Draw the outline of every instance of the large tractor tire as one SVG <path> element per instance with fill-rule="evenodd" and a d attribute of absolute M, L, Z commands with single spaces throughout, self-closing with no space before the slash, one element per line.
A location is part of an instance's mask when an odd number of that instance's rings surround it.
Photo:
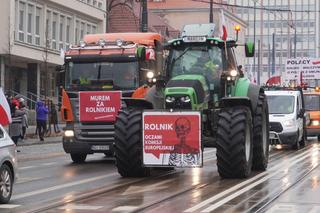
<path fill-rule="evenodd" d="M 268 164 L 269 150 L 269 118 L 267 100 L 265 94 L 260 94 L 259 97 L 256 110 L 255 111 L 253 119 L 253 154 L 252 169 L 255 170 L 262 171 L 266 170 Z"/>
<path fill-rule="evenodd" d="M 124 109 L 119 112 L 115 125 L 115 152 L 116 166 L 120 175 L 124 177 L 144 177 L 150 175 L 150 169 L 142 166 L 142 111 L 134 109 Z"/>
<path fill-rule="evenodd" d="M 252 119 L 251 112 L 249 108 L 244 106 L 236 106 L 238 107 L 233 107 L 222 109 L 219 115 L 218 123 L 217 128 L 217 140 L 216 144 L 217 152 L 217 163 L 218 171 L 221 177 L 226 178 L 245 178 L 249 176 L 251 172 L 252 164 L 252 154 L 253 148 L 252 141 L 253 137 L 252 130 Z"/>

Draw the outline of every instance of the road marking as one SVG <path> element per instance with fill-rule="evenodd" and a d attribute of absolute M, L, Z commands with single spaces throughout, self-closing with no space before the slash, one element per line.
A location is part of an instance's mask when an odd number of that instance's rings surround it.
<path fill-rule="evenodd" d="M 291 213 L 298 212 L 297 209 L 298 206 L 293 204 L 277 204 L 270 209 L 266 211 L 267 213 L 278 212 L 282 212 Z M 315 211 L 317 212 L 313 212 L 316 213 L 320 211 Z M 311 213 L 310 210 L 309 213 Z"/>
<path fill-rule="evenodd" d="M 17 168 L 20 170 L 26 170 L 27 169 L 36 168 L 38 166 L 25 166 L 27 167 L 23 167 Z"/>
<path fill-rule="evenodd" d="M 0 207 L 2 209 L 11 209 L 19 207 L 20 205 L 6 204 L 1 204 Z"/>
<path fill-rule="evenodd" d="M 205 200 L 198 204 L 184 211 L 185 212 L 193 212 L 200 209 L 207 205 L 241 188 L 247 185 L 256 180 L 261 178 L 269 173 L 274 170 L 276 171 L 280 168 L 284 166 L 287 168 L 289 167 L 285 164 L 288 164 L 285 162 L 283 162 L 278 165 L 276 165 L 272 167 L 267 171 L 261 173 L 253 177 L 234 186 L 206 200 Z M 303 159 L 307 157 L 312 154 L 306 152 L 310 150 L 305 150 L 307 151 L 303 152 L 298 155 L 291 158 L 286 161 L 291 162 L 297 158 L 299 162 L 301 160 L 300 157 L 304 158 Z"/>
<path fill-rule="evenodd" d="M 237 197 L 253 188 L 258 185 L 266 181 L 274 176 L 275 176 L 281 172 L 283 171 L 279 170 L 275 172 L 266 176 L 263 178 L 255 182 L 232 194 L 227 197 L 224 198 L 218 202 L 213 205 L 210 206 L 202 211 L 200 212 L 206 213 L 211 212 L 224 204 Z M 290 163 L 287 167 L 288 168 L 292 166 L 300 161 L 304 160 L 304 159 L 309 157 L 309 156 L 313 154 L 309 154 L 307 155 L 302 157 Z"/>
<path fill-rule="evenodd" d="M 41 164 L 41 166 L 45 166 L 56 165 L 58 163 L 54 162 L 48 162 L 50 163 L 45 163 Z"/>
<path fill-rule="evenodd" d="M 136 206 L 121 206 L 117 207 L 111 210 L 114 212 L 130 212 L 135 210 L 139 208 Z"/>
<path fill-rule="evenodd" d="M 151 191 L 154 191 L 168 188 L 170 186 L 168 185 L 164 185 L 167 183 L 172 182 L 172 180 L 165 180 L 157 183 L 145 186 L 129 186 L 128 189 L 124 190 L 126 191 L 121 194 L 123 195 L 127 195 L 139 193 Z"/>
<path fill-rule="evenodd" d="M 48 192 L 52 191 L 69 187 L 78 185 L 87 183 L 92 182 L 110 177 L 117 176 L 118 176 L 118 173 L 110 173 L 112 174 L 98 176 L 93 178 L 83 179 L 85 180 L 76 181 L 69 183 L 55 186 L 44 189 L 42 189 L 30 192 L 17 195 L 13 196 L 12 199 L 18 199 L 25 198 L 31 196 L 37 195 Z"/>
<path fill-rule="evenodd" d="M 31 177 L 29 178 L 18 178 L 17 182 L 15 183 L 19 184 L 33 181 L 43 179 L 46 177 L 33 178 Z"/>
<path fill-rule="evenodd" d="M 59 209 L 68 210 L 66 211 L 75 210 L 97 210 L 104 207 L 105 206 L 100 206 L 84 205 L 80 205 L 71 204 L 61 207 L 57 208 Z"/>

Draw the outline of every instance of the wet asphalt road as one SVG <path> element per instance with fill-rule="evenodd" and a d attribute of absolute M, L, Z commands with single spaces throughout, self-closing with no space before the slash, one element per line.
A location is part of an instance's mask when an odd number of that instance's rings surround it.
<path fill-rule="evenodd" d="M 253 173 L 251 178 L 230 180 L 220 178 L 217 171 L 215 148 L 205 149 L 204 158 L 204 167 L 192 169 L 177 169 L 173 171 L 155 171 L 151 177 L 145 178 L 121 178 L 118 174 L 113 160 L 102 155 L 90 155 L 85 164 L 79 165 L 72 163 L 69 156 L 64 154 L 60 143 L 19 147 L 19 180 L 14 186 L 14 191 L 10 205 L 0 205 L 0 212 L 88 212 L 278 212 L 320 212 L 320 181 L 319 154 L 320 144 L 315 141 L 310 141 L 306 147 L 298 151 L 293 151 L 289 149 L 271 149 L 268 168 L 266 172 Z"/>

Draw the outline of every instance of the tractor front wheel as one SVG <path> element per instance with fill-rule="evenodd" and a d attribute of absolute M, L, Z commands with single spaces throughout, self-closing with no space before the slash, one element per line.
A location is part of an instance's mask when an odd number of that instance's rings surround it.
<path fill-rule="evenodd" d="M 116 166 L 120 175 L 124 177 L 142 177 L 150 175 L 150 169 L 142 166 L 142 111 L 134 109 L 124 109 L 119 112 L 115 125 L 115 152 Z"/>
<path fill-rule="evenodd" d="M 252 117 L 251 112 L 249 108 L 244 106 L 236 106 L 238 107 L 233 107 L 222 109 L 219 115 L 218 123 L 217 128 L 217 140 L 216 144 L 217 152 L 217 163 L 218 171 L 221 177 L 226 178 L 244 178 L 249 176 L 251 172 L 252 162 L 252 153 L 253 149 L 252 142 L 253 137 L 252 130 Z"/>
<path fill-rule="evenodd" d="M 253 123 L 253 164 L 252 166 L 253 170 L 262 170 L 262 171 L 266 170 L 268 164 L 269 150 L 269 120 L 268 109 L 267 100 L 265 94 L 260 94 L 259 97 L 256 110 L 254 114 Z"/>

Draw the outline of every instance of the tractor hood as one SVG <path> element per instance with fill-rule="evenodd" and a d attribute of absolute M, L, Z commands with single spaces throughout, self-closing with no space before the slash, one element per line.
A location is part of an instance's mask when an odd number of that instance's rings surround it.
<path fill-rule="evenodd" d="M 187 75 L 181 75 L 174 77 L 167 83 L 165 91 L 166 103 L 166 108 L 194 109 L 200 109 L 203 104 L 207 103 L 209 98 L 209 88 L 206 80 L 204 76 L 195 74 L 191 74 Z"/>

